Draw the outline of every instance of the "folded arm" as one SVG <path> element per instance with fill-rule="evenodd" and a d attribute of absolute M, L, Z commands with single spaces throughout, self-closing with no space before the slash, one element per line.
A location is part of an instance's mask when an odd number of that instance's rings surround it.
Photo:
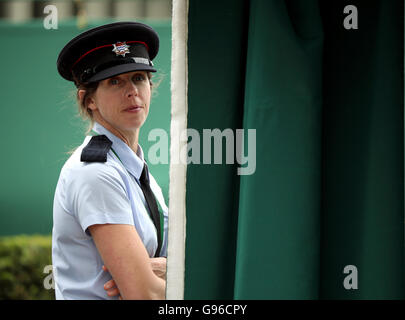
<path fill-rule="evenodd" d="M 139 299 L 143 300 L 158 299 L 165 299 L 165 281 L 156 275 L 153 271 L 148 254 L 134 226 L 121 224 L 101 224 L 89 226 L 89 230 L 94 240 L 98 250 L 105 264 L 112 276 L 119 290 L 121 297 L 126 300 L 132 300 Z"/>

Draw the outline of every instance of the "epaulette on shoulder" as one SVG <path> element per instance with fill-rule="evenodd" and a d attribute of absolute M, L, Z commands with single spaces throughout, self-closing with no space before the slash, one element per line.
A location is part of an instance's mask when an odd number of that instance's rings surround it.
<path fill-rule="evenodd" d="M 108 139 L 106 135 L 98 135 L 92 137 L 87 145 L 83 149 L 81 155 L 81 162 L 107 162 L 107 154 L 111 148 L 112 144 L 112 141 Z"/>

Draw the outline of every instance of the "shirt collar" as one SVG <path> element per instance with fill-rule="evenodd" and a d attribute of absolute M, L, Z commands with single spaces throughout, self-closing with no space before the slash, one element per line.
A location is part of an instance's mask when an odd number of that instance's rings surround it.
<path fill-rule="evenodd" d="M 116 136 L 100 124 L 95 122 L 92 130 L 101 135 L 106 135 L 108 139 L 112 140 L 112 148 L 119 158 L 126 169 L 139 181 L 144 165 L 144 156 L 143 151 L 140 145 L 138 143 L 137 154 L 122 140 Z"/>

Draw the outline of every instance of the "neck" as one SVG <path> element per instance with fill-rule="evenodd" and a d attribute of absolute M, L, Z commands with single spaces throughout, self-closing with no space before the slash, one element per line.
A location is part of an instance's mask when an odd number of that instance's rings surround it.
<path fill-rule="evenodd" d="M 138 147 L 139 127 L 138 129 L 126 131 L 118 129 L 113 126 L 102 118 L 100 117 L 94 117 L 95 118 L 94 120 L 100 124 L 109 131 L 116 136 L 126 143 L 135 153 L 136 155 Z"/>

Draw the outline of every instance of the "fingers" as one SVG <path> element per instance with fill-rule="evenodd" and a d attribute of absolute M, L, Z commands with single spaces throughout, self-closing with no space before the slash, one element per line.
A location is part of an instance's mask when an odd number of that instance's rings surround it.
<path fill-rule="evenodd" d="M 153 263 L 155 263 L 166 264 L 167 258 L 163 257 L 158 257 L 154 258 L 150 258 L 150 262 Z"/>
<path fill-rule="evenodd" d="M 104 289 L 107 293 L 108 296 L 113 297 L 121 294 L 115 283 L 114 279 L 111 279 L 104 284 Z M 104 264 L 102 267 L 103 271 L 108 272 L 108 270 L 106 266 Z M 119 296 L 119 299 L 122 300 L 122 298 L 123 297 Z"/>
<path fill-rule="evenodd" d="M 104 284 L 104 288 L 106 291 L 113 288 L 114 287 L 116 287 L 115 281 L 112 279 L 110 280 Z"/>
<path fill-rule="evenodd" d="M 114 288 L 107 290 L 107 295 L 111 297 L 113 297 L 119 295 L 120 293 L 118 289 L 119 288 L 114 287 Z"/>
<path fill-rule="evenodd" d="M 115 283 L 114 279 L 111 279 L 104 284 L 104 289 L 107 293 L 108 296 L 113 297 L 121 294 Z M 102 267 L 103 271 L 108 272 L 108 270 L 106 266 L 104 264 Z M 122 301 L 122 297 L 120 296 L 119 297 Z"/>
<path fill-rule="evenodd" d="M 150 258 L 150 262 L 152 267 L 152 269 L 165 269 L 166 267 L 166 258 L 158 257 L 160 258 Z"/>
<path fill-rule="evenodd" d="M 104 284 L 104 290 L 106 290 L 107 294 L 107 295 L 111 297 L 116 296 L 120 294 L 120 292 L 116 286 L 115 281 L 112 279 Z"/>
<path fill-rule="evenodd" d="M 156 276 L 160 277 L 161 279 L 166 280 L 166 258 L 162 257 L 157 257 L 159 258 L 151 258 L 150 261 L 152 270 Z"/>

